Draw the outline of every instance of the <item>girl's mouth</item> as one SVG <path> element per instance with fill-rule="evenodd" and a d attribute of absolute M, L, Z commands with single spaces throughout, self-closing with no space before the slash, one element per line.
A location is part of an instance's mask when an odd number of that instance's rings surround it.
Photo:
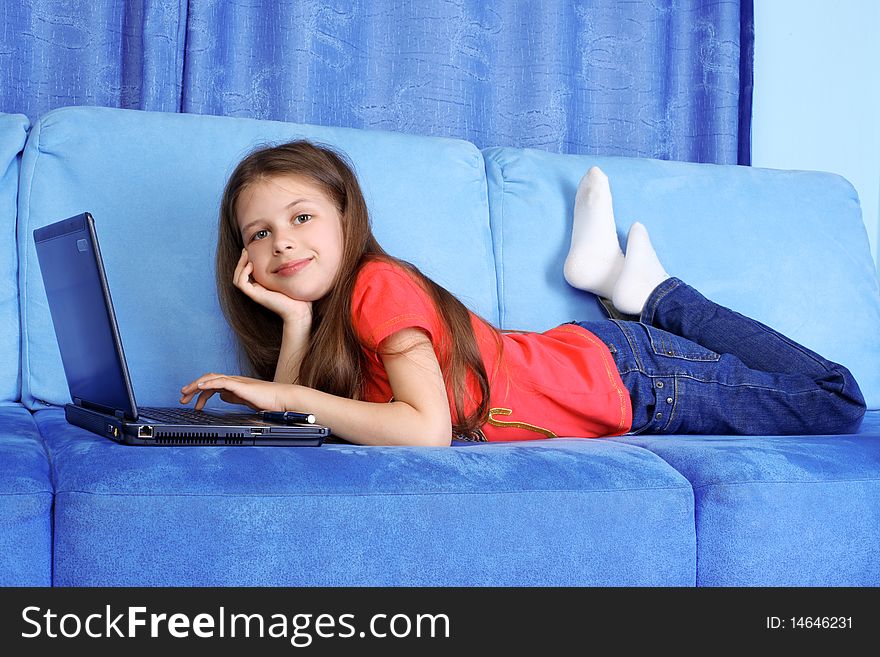
<path fill-rule="evenodd" d="M 276 274 L 280 276 L 291 276 L 298 273 L 312 262 L 312 258 L 310 257 L 288 262 L 276 271 Z"/>

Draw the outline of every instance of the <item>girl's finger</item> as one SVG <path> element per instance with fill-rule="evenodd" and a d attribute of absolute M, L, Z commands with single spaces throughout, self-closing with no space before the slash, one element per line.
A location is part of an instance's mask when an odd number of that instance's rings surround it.
<path fill-rule="evenodd" d="M 201 410 L 210 398 L 210 397 L 214 395 L 216 391 L 214 390 L 203 390 L 199 395 L 199 397 L 195 405 L 195 410 Z"/>
<path fill-rule="evenodd" d="M 247 252 L 243 249 L 238 262 L 237 263 L 235 271 L 237 273 L 247 261 Z"/>
<path fill-rule="evenodd" d="M 206 374 L 191 383 L 192 391 L 186 394 L 185 399 L 188 401 L 194 397 L 196 393 L 201 390 L 199 397 L 196 401 L 195 409 L 200 411 L 204 403 L 215 393 L 216 385 L 209 382 L 221 380 L 224 376 L 212 373 Z"/>
<path fill-rule="evenodd" d="M 188 404 L 195 396 L 196 394 L 197 393 L 193 392 L 191 393 L 187 393 L 182 396 L 180 400 L 180 403 L 184 404 Z"/>
<path fill-rule="evenodd" d="M 217 376 L 217 377 L 200 382 L 199 386 L 202 390 L 195 407 L 198 411 L 204 406 L 203 399 L 205 403 L 214 394 L 218 392 L 225 393 L 240 398 L 238 394 L 239 384 L 235 379 L 224 376 Z M 223 399 L 223 393 L 220 398 Z"/>
<path fill-rule="evenodd" d="M 222 375 L 215 375 L 210 378 L 206 378 L 198 383 L 197 388 L 203 391 L 216 391 L 221 389 L 225 389 L 233 392 L 237 385 L 236 381 L 230 377 Z"/>
<path fill-rule="evenodd" d="M 213 372 L 209 372 L 199 377 L 183 387 L 180 392 L 185 392 L 190 391 L 195 392 L 198 388 L 199 384 L 205 381 L 215 379 L 224 376 Z"/>
<path fill-rule="evenodd" d="M 181 398 L 180 403 L 187 403 L 191 400 L 194 395 L 197 388 L 184 387 L 181 391 Z"/>
<path fill-rule="evenodd" d="M 216 384 L 221 381 L 232 380 L 232 378 L 226 375 L 223 375 L 211 373 L 206 375 L 200 380 L 196 382 L 196 387 L 199 388 L 205 387 L 209 387 L 209 384 Z"/>
<path fill-rule="evenodd" d="M 246 250 L 243 250 L 240 258 L 234 272 L 233 277 L 233 284 L 238 287 L 241 287 L 240 282 L 242 275 L 243 270 L 247 267 L 248 264 L 251 264 L 247 258 L 247 254 Z"/>
<path fill-rule="evenodd" d="M 253 270 L 253 266 L 252 263 L 248 263 L 242 270 L 235 281 L 235 285 L 243 292 L 247 295 L 251 297 L 251 290 L 257 286 L 256 282 L 251 280 L 250 275 Z"/>
<path fill-rule="evenodd" d="M 185 385 L 181 388 L 181 392 L 185 392 L 192 389 L 196 387 L 198 383 L 201 379 L 201 376 Z"/>

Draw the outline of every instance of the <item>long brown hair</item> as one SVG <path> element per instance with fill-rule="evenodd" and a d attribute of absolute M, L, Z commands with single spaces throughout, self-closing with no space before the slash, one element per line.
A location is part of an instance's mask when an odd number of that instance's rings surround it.
<path fill-rule="evenodd" d="M 252 300 L 232 283 L 235 267 L 244 247 L 235 211 L 240 194 L 251 184 L 278 175 L 302 176 L 317 184 L 334 203 L 342 218 L 343 252 L 339 272 L 329 294 L 313 303 L 311 332 L 296 383 L 352 399 L 361 399 L 366 369 L 365 349 L 372 348 L 359 340 L 352 324 L 351 299 L 358 271 L 369 257 L 380 258 L 403 267 L 423 286 L 435 305 L 451 343 L 441 350 L 441 370 L 454 402 L 453 428 L 456 434 L 472 437 L 487 420 L 489 405 L 489 385 L 487 373 L 476 341 L 468 309 L 453 295 L 420 272 L 414 265 L 388 255 L 373 236 L 365 200 L 352 166 L 344 155 L 328 147 L 302 140 L 257 149 L 240 162 L 228 180 L 221 202 L 216 257 L 216 280 L 221 308 L 240 343 L 247 361 L 241 367 L 262 380 L 272 380 L 280 353 L 284 323 L 278 315 Z M 467 379 L 470 375 L 481 393 L 471 414 L 464 415 Z M 496 328 L 485 322 L 491 328 L 500 350 L 500 336 Z"/>

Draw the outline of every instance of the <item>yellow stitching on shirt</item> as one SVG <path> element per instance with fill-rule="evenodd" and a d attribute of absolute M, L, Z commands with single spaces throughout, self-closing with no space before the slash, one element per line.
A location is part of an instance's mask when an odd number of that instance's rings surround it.
<path fill-rule="evenodd" d="M 516 421 L 502 421 L 497 419 L 492 415 L 510 416 L 512 413 L 512 409 L 502 408 L 493 408 L 489 410 L 488 424 L 501 428 L 510 427 L 523 429 L 536 432 L 541 434 L 548 438 L 557 438 L 556 434 L 548 429 L 536 426 L 528 423 Z"/>

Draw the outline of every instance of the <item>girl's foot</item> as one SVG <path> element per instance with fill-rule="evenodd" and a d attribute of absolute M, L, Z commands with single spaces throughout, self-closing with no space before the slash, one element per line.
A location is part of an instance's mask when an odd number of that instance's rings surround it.
<path fill-rule="evenodd" d="M 610 299 L 624 264 L 624 257 L 618 242 L 612 206 L 612 199 L 608 179 L 598 167 L 592 167 L 581 180 L 578 186 L 575 202 L 570 250 L 564 265 L 564 275 L 569 285 Z"/>
<path fill-rule="evenodd" d="M 612 294 L 613 305 L 621 312 L 632 315 L 640 315 L 649 296 L 658 285 L 669 278 L 669 274 L 663 268 L 650 241 L 647 230 L 643 224 L 637 222 L 632 224 L 628 235 L 624 262 Z"/>

